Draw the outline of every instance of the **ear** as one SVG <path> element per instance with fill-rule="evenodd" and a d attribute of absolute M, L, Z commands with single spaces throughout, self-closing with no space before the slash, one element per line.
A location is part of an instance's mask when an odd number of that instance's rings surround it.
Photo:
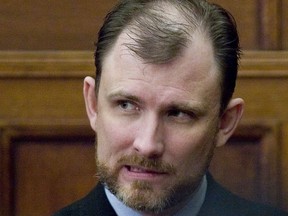
<path fill-rule="evenodd" d="M 97 100 L 95 90 L 95 80 L 91 77 L 86 77 L 84 80 L 83 92 L 84 96 L 85 103 L 87 116 L 88 116 L 92 129 L 96 132 L 96 128 L 97 110 Z"/>
<path fill-rule="evenodd" d="M 239 98 L 231 99 L 226 109 L 221 117 L 219 125 L 219 129 L 218 133 L 216 146 L 218 147 L 224 145 L 232 135 L 238 125 L 239 122 L 242 116 L 244 109 L 244 103 L 243 99 Z"/>

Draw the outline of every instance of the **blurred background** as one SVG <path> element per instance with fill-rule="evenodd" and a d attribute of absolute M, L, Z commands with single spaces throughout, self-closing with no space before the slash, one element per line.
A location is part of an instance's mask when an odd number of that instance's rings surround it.
<path fill-rule="evenodd" d="M 43 1 L 29 0 L 0 0 L 0 210 L 0 215 L 6 216 L 49 215 L 66 205 L 84 196 L 96 183 L 94 159 L 94 135 L 86 118 L 82 90 L 83 78 L 88 75 L 94 76 L 93 50 L 99 28 L 105 15 L 117 0 L 64 0 L 60 1 L 52 0 Z M 237 131 L 227 145 L 218 149 L 211 165 L 211 171 L 217 180 L 234 192 L 248 199 L 269 204 L 288 211 L 288 50 L 288 13 L 288 0 L 213 0 L 233 13 L 238 26 L 243 52 L 235 96 L 243 97 L 246 103 L 244 117 Z"/>

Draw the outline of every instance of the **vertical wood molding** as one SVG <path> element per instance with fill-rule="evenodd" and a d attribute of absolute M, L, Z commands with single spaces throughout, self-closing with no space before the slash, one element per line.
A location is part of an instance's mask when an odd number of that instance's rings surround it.
<path fill-rule="evenodd" d="M 268 203 L 276 206 L 280 206 L 281 198 L 280 192 L 281 188 L 279 184 L 280 180 L 281 172 L 280 165 L 281 161 L 280 157 L 280 122 L 273 122 L 268 124 L 262 123 L 258 126 L 263 129 L 261 143 L 262 147 L 261 151 L 263 156 L 260 159 L 260 166 L 262 170 L 260 174 L 260 179 L 264 179 L 260 186 L 260 190 L 258 190 L 262 192 L 262 200 L 264 203 Z M 271 200 L 275 202 L 271 204 Z"/>
<path fill-rule="evenodd" d="M 282 142 L 283 140 L 281 151 L 281 157 L 282 161 L 281 168 L 283 172 L 282 173 L 282 182 L 281 180 L 282 186 L 282 191 L 281 189 L 282 195 L 282 202 L 281 204 L 282 208 L 288 211 L 288 171 L 287 173 L 288 167 L 288 122 L 286 122 L 283 124 L 282 137 Z"/>
<path fill-rule="evenodd" d="M 288 50 L 288 39 L 287 41 L 288 33 L 288 27 L 287 29 L 288 23 L 288 15 L 286 11 L 287 11 L 288 5 L 288 1 L 286 0 L 281 0 L 281 6 L 280 4 L 281 12 L 281 28 L 282 32 L 281 37 L 281 45 L 283 50 Z"/>
<path fill-rule="evenodd" d="M 11 142 L 10 137 L 14 136 L 8 132 L 10 131 L 6 131 L 5 127 L 3 125 L 1 128 L 0 141 L 1 155 L 1 175 L 0 202 L 1 203 L 0 207 L 0 211 L 1 215 L 5 216 L 8 215 L 13 215 L 13 180 L 12 175 L 13 167 L 13 159 Z"/>
<path fill-rule="evenodd" d="M 272 50 L 281 49 L 281 21 L 280 23 L 281 17 L 281 12 L 280 8 L 281 4 L 280 0 L 258 0 L 259 22 L 259 45 L 260 49 L 267 50 Z"/>

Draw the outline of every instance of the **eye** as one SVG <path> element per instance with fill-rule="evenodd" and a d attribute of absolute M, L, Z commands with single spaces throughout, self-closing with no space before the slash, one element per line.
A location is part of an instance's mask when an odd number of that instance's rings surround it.
<path fill-rule="evenodd" d="M 118 105 L 122 110 L 127 111 L 138 111 L 139 109 L 139 107 L 138 107 L 133 103 L 127 100 L 120 100 L 122 101 L 118 101 Z"/>
<path fill-rule="evenodd" d="M 185 123 L 191 122 L 195 117 L 194 114 L 186 111 L 184 111 L 177 109 L 172 109 L 168 111 L 168 117 L 169 117 L 178 122 Z"/>

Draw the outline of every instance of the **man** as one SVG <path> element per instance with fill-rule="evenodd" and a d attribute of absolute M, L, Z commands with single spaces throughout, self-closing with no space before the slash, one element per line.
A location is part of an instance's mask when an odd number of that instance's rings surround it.
<path fill-rule="evenodd" d="M 57 215 L 173 215 L 179 216 L 212 215 L 287 215 L 269 207 L 248 202 L 231 194 L 216 183 L 207 172 L 215 147 L 224 145 L 233 133 L 243 113 L 243 100 L 239 98 L 232 98 L 238 69 L 239 43 L 237 31 L 231 15 L 221 7 L 201 0 L 122 0 L 107 16 L 99 34 L 95 56 L 97 72 L 96 80 L 87 76 L 84 81 L 84 95 L 88 117 L 92 128 L 96 134 L 96 150 L 97 174 L 101 183 L 85 198 L 60 211 Z"/>

